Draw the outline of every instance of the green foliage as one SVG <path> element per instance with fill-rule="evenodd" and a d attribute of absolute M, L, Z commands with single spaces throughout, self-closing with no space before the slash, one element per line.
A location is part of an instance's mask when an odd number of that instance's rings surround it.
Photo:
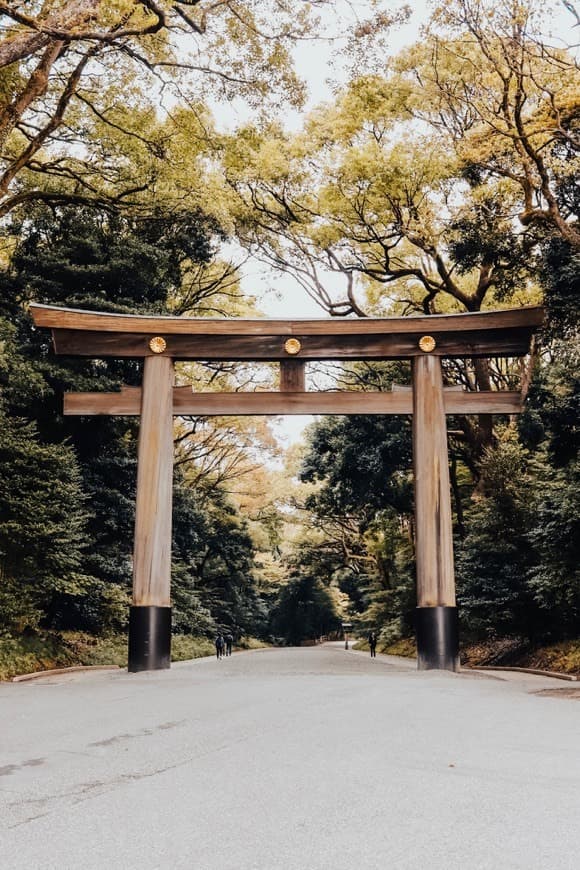
<path fill-rule="evenodd" d="M 0 637 L 0 680 L 7 680 L 17 675 L 37 672 L 51 669 L 75 666 L 116 665 L 125 669 L 127 665 L 127 635 L 109 634 L 97 637 L 83 632 L 64 631 L 59 633 L 53 632 L 43 632 L 15 637 Z M 172 638 L 172 661 L 189 660 L 214 654 L 215 649 L 212 641 L 202 637 L 175 634 Z"/>
<path fill-rule="evenodd" d="M 181 286 L 182 268 L 187 261 L 207 262 L 213 254 L 214 234 L 219 233 L 217 225 L 198 212 L 165 214 L 160 211 L 152 216 L 136 219 L 85 208 L 64 207 L 54 211 L 38 205 L 20 220 L 14 219 L 10 228 L 18 239 L 8 278 L 10 295 L 20 302 L 28 299 L 102 311 L 153 313 L 163 312 L 167 299 Z"/>
<path fill-rule="evenodd" d="M 83 568 L 92 578 L 90 594 L 75 597 L 55 596 L 43 618 L 56 626 L 92 630 L 122 629 L 126 621 L 127 593 L 130 585 L 136 472 L 137 421 L 118 418 L 63 418 L 61 411 L 63 390 L 110 390 L 123 383 L 135 384 L 140 380 L 139 365 L 132 361 L 102 361 L 53 358 L 48 333 L 34 330 L 22 307 L 28 300 L 99 310 L 159 310 L 178 278 L 170 259 L 180 260 L 199 243 L 201 227 L 190 243 L 189 251 L 162 249 L 165 222 L 154 228 L 150 223 L 137 227 L 106 214 L 84 209 L 65 208 L 54 213 L 38 207 L 18 229 L 20 236 L 9 266 L 0 274 L 2 309 L 10 322 L 10 352 L 5 365 L 3 393 L 9 414 L 33 420 L 41 442 L 58 450 L 65 441 L 78 473 L 84 499 L 92 506 L 79 539 L 84 544 Z M 208 256 L 209 242 L 204 235 L 199 256 Z M 178 236 L 176 229 L 166 230 L 171 238 Z"/>
<path fill-rule="evenodd" d="M 186 486 L 178 477 L 174 490 L 174 537 L 172 575 L 172 587 L 174 630 L 186 634 L 213 636 L 217 627 L 231 631 L 236 635 L 264 631 L 264 614 L 255 586 L 253 572 L 253 546 L 245 525 L 219 490 L 214 493 L 210 503 L 202 494 Z"/>
<path fill-rule="evenodd" d="M 328 536 L 326 544 L 312 547 L 312 551 L 325 557 L 317 575 L 334 585 L 344 597 L 343 606 L 361 631 L 375 630 L 382 632 L 382 639 L 397 637 L 409 630 L 415 603 L 414 565 L 411 539 L 412 489 L 411 462 L 411 433 L 408 419 L 400 417 L 353 416 L 346 418 L 327 418 L 313 429 L 301 472 L 303 479 L 317 482 L 318 486 L 305 502 L 316 518 L 322 533 Z M 348 369 L 343 377 L 352 379 L 359 388 L 389 389 L 393 382 L 404 384 L 410 373 L 397 362 L 381 365 Z"/>
<path fill-rule="evenodd" d="M 25 420 L 18 450 L 36 451 L 27 464 L 14 461 L 15 446 L 9 443 L 12 477 L 3 480 L 30 501 L 10 509 L 23 517 L 6 530 L 6 536 L 13 533 L 27 559 L 26 569 L 39 596 L 29 616 L 24 613 L 25 598 L 17 595 L 14 578 L 23 575 L 15 545 L 6 549 L 4 562 L 7 578 L 2 606 L 5 622 L 104 632 L 121 631 L 126 626 L 131 578 L 138 419 L 62 417 L 61 406 L 63 390 L 102 391 L 141 382 L 140 363 L 133 361 L 54 358 L 48 333 L 34 329 L 22 306 L 29 300 L 89 309 L 137 313 L 166 312 L 177 295 L 183 304 L 183 286 L 193 265 L 209 260 L 213 250 L 215 225 L 196 214 L 152 217 L 132 220 L 88 209 L 67 207 L 51 212 L 37 207 L 16 229 L 20 235 L 9 265 L 0 273 L 1 309 L 6 317 L 0 321 L 0 378 L 7 415 Z M 252 543 L 239 517 L 218 489 L 209 494 L 193 490 L 178 468 L 174 507 L 174 631 L 190 635 L 213 635 L 217 623 L 238 633 L 260 630 L 268 620 L 254 587 Z M 59 513 L 59 521 L 77 533 L 77 543 L 57 550 L 63 562 L 49 577 L 43 562 L 51 552 L 48 534 L 38 536 L 38 546 L 29 548 L 27 523 L 33 523 L 35 493 Z M 73 475 L 80 505 L 90 504 L 90 512 L 78 513 L 64 488 L 67 474 Z M 53 457 L 54 492 L 47 492 L 49 474 L 46 457 Z M 53 549 L 65 538 L 52 529 Z M 75 561 L 78 577 L 65 565 L 67 558 Z"/>
<path fill-rule="evenodd" d="M 471 52 L 467 45 L 443 46 L 433 40 L 428 47 L 416 46 L 379 75 L 357 77 L 337 92 L 334 102 L 317 107 L 305 122 L 304 130 L 292 137 L 272 123 L 232 135 L 225 148 L 226 170 L 239 199 L 232 204 L 238 217 L 238 232 L 250 251 L 258 247 L 276 269 L 293 274 L 331 315 L 380 315 L 420 311 L 427 314 L 478 310 L 498 303 L 534 302 L 538 292 L 532 278 L 541 231 L 517 232 L 512 219 L 522 205 L 518 188 L 509 180 L 488 175 L 466 184 L 462 143 L 469 138 L 469 110 L 455 94 L 439 95 L 439 82 L 446 82 L 446 72 L 461 80 L 464 74 L 477 77 L 465 87 L 478 87 L 477 64 L 486 65 L 483 52 L 463 69 L 460 57 Z M 336 276 L 331 293 L 319 276 L 330 270 Z M 432 69 L 444 56 L 453 70 Z M 478 150 L 469 145 L 470 163 L 477 163 Z M 452 116 L 447 127 L 442 117 L 449 110 Z"/>
<path fill-rule="evenodd" d="M 307 508 L 324 513 L 355 512 L 364 520 L 369 520 L 377 510 L 390 506 L 402 513 L 411 509 L 411 493 L 409 471 L 411 463 L 411 436 L 409 423 L 403 417 L 385 416 L 375 418 L 368 416 L 328 417 L 311 431 L 309 450 L 304 461 L 301 477 L 304 481 L 324 481 L 324 487 L 308 498 Z"/>
<path fill-rule="evenodd" d="M 511 440 L 486 450 L 481 465 L 481 486 L 483 497 L 471 503 L 467 518 L 469 532 L 456 548 L 457 593 L 464 629 L 469 635 L 480 636 L 491 630 L 500 634 L 521 634 L 534 637 L 539 627 L 537 609 L 527 583 L 527 573 L 531 565 L 531 553 L 527 538 L 532 520 L 532 486 L 527 472 L 524 452 L 517 442 Z"/>
<path fill-rule="evenodd" d="M 84 552 L 86 544 L 87 511 L 80 472 L 73 450 L 65 445 L 44 445 L 40 443 L 33 423 L 10 417 L 0 409 L 0 551 L 0 611 L 2 615 L 2 630 L 21 630 L 37 628 L 41 622 L 48 625 L 59 623 L 58 610 L 63 602 L 73 602 L 86 595 L 94 578 L 85 573 Z"/>
<path fill-rule="evenodd" d="M 578 341 L 578 335 L 580 331 L 580 313 L 578 303 L 580 296 L 580 250 L 576 250 L 569 244 L 558 238 L 551 238 L 545 248 L 540 275 L 544 288 L 549 330 L 553 337 Z M 575 213 L 580 215 L 580 206 Z"/>
<path fill-rule="evenodd" d="M 340 627 L 340 622 L 332 595 L 315 576 L 307 573 L 302 575 L 294 575 L 282 589 L 272 612 L 271 625 L 273 635 L 284 639 L 287 644 L 298 645 L 305 640 L 314 640 Z"/>
<path fill-rule="evenodd" d="M 203 552 L 199 568 L 200 578 L 213 615 L 219 628 L 231 630 L 235 637 L 246 633 L 262 635 L 266 627 L 266 614 L 255 586 L 253 574 L 253 552 L 252 543 L 245 523 L 223 497 L 217 494 L 213 504 L 209 508 L 206 517 L 206 533 Z"/>
<path fill-rule="evenodd" d="M 556 638 L 577 636 L 580 617 L 580 465 L 576 459 L 565 468 L 554 471 L 549 469 L 538 479 L 539 490 L 533 526 L 528 536 L 529 543 L 536 556 L 536 562 L 530 569 L 528 581 L 530 590 L 541 612 L 544 635 Z"/>
<path fill-rule="evenodd" d="M 3 216 L 23 202 L 87 202 L 117 210 L 153 210 L 161 198 L 170 199 L 177 211 L 185 200 L 202 200 L 213 177 L 206 156 L 213 144 L 210 113 L 202 101 L 243 101 L 254 108 L 300 106 L 305 96 L 305 87 L 294 68 L 291 49 L 298 39 L 314 37 L 320 27 L 314 4 L 287 0 L 211 3 L 198 1 L 186 3 L 186 12 L 172 2 L 142 3 L 137 0 L 79 2 L 72 0 L 27 5 L 24 22 L 19 2 L 9 0 L 2 5 L 3 28 L 0 34 L 0 136 L 2 142 L 0 207 Z M 191 135 L 174 145 L 176 118 L 180 113 L 178 100 L 189 108 Z"/>
<path fill-rule="evenodd" d="M 22 305 L 30 301 L 105 311 L 140 313 L 162 313 L 168 300 L 180 288 L 183 266 L 192 258 L 199 262 L 209 261 L 213 250 L 212 234 L 218 229 L 198 214 L 176 215 L 172 221 L 162 215 L 142 221 L 123 219 L 93 210 L 72 207 L 51 211 L 38 207 L 21 222 L 13 222 L 10 231 L 16 235 L 17 243 L 9 265 L 0 273 L 1 303 L 3 312 L 18 324 L 24 348 L 35 359 L 48 357 L 49 343 L 46 335 L 31 332 L 29 319 L 22 316 Z M 101 377 L 125 375 L 128 363 L 109 361 L 98 366 Z M 75 369 L 69 361 L 69 369 L 95 378 L 95 364 L 87 361 L 77 361 Z"/>
<path fill-rule="evenodd" d="M 580 430 L 578 423 L 580 416 L 580 342 L 568 341 L 552 341 L 549 346 L 550 357 L 548 363 L 537 368 L 536 375 L 530 389 L 525 410 L 519 421 L 520 436 L 524 444 L 532 448 L 542 445 L 547 451 L 550 464 L 557 468 L 561 468 L 577 458 L 580 447 Z"/>
<path fill-rule="evenodd" d="M 452 232 L 449 244 L 449 251 L 459 274 L 466 275 L 474 271 L 494 273 L 495 277 L 493 283 L 494 297 L 500 302 L 511 299 L 519 285 L 525 281 L 536 258 L 529 240 L 516 232 L 505 200 L 498 191 L 488 187 L 459 211 L 449 225 Z"/>
<path fill-rule="evenodd" d="M 249 636 L 242 636 L 236 640 L 235 647 L 241 650 L 253 650 L 270 648 L 271 644 Z"/>
<path fill-rule="evenodd" d="M 136 420 L 63 418 L 59 401 L 63 390 L 107 390 L 141 381 L 140 365 L 132 361 L 55 360 L 47 333 L 34 330 L 24 308 L 29 300 L 107 311 L 219 314 L 244 311 L 234 277 L 213 264 L 200 280 L 196 268 L 209 264 L 223 231 L 198 209 L 202 195 L 224 226 L 237 227 L 242 243 L 300 279 L 332 314 L 443 312 L 538 301 L 538 276 L 546 294 L 549 324 L 519 430 L 520 442 L 473 419 L 454 419 L 453 456 L 463 458 L 454 492 L 467 502 L 457 549 L 458 578 L 466 628 L 475 636 L 496 631 L 526 635 L 572 633 L 578 617 L 578 420 L 580 397 L 578 358 L 578 194 L 577 171 L 578 71 L 570 54 L 550 46 L 537 30 L 536 1 L 518 5 L 516 23 L 508 6 L 452 0 L 436 9 L 422 41 L 390 60 L 368 58 L 372 75 L 357 75 L 294 136 L 271 117 L 229 136 L 219 137 L 186 72 L 172 71 L 189 108 L 175 107 L 167 121 L 160 122 L 144 81 L 134 76 L 134 53 L 118 52 L 114 40 L 99 60 L 109 75 L 97 84 L 81 69 L 83 84 L 67 107 L 66 126 L 46 128 L 49 137 L 23 141 L 23 130 L 43 130 L 80 53 L 62 52 L 44 92 L 15 127 L 9 118 L 4 158 L 16 171 L 6 179 L 7 259 L 0 275 L 0 458 L 7 471 L 0 485 L 1 608 L 5 625 L 20 628 L 46 625 L 114 632 L 124 628 L 131 567 L 137 432 Z M 348 611 L 387 640 L 408 629 L 413 602 L 411 443 L 408 419 L 354 417 L 315 425 L 301 476 L 311 487 L 306 505 L 311 523 L 290 560 L 292 577 L 276 606 L 287 636 L 319 631 L 318 618 L 343 595 Z M 263 634 L 268 627 L 268 600 L 256 591 L 252 545 L 245 524 L 219 489 L 206 490 L 180 471 L 176 475 L 173 564 L 174 631 L 209 637 L 217 627 Z M 191 4 L 192 39 L 218 61 L 222 97 L 264 98 L 282 87 L 296 106 L 303 92 L 289 64 L 287 41 L 311 31 L 310 4 L 267 4 Z M 132 42 L 161 76 L 181 51 L 164 29 Z M 27 79 L 12 64 L 1 74 L 0 95 L 6 106 L 27 89 Z M 358 388 L 389 387 L 402 371 L 393 363 L 384 377 L 346 367 Z M 110 28 L 129 7 L 140 23 L 153 14 L 126 0 L 102 11 L 97 26 Z M 486 370 L 448 364 L 445 378 L 489 388 Z M 266 523 L 272 552 L 283 545 L 277 505 Z M 360 45 L 388 23 L 381 14 L 359 28 Z M 344 298 L 324 289 L 328 268 L 344 282 Z M 107 208 L 62 207 L 58 202 L 86 197 Z M 30 196 L 58 203 L 52 207 L 14 208 Z M 496 384 L 512 383 L 514 371 L 498 370 Z M 218 146 L 228 184 L 215 169 Z"/>
<path fill-rule="evenodd" d="M 213 642 L 204 637 L 197 637 L 190 634 L 180 635 L 175 633 L 172 637 L 172 650 L 171 655 L 172 661 L 180 661 L 189 660 L 201 657 L 212 656 L 215 652 L 215 647 Z"/>
<path fill-rule="evenodd" d="M 412 91 L 407 101 L 408 112 L 430 125 L 456 154 L 464 175 L 474 187 L 491 188 L 499 178 L 514 200 L 513 214 L 518 213 L 522 227 L 533 227 L 542 235 L 553 232 L 579 246 L 578 224 L 570 221 L 575 195 L 569 195 L 577 180 L 578 141 L 576 135 L 578 112 L 578 72 L 573 50 L 556 47 L 550 33 L 550 8 L 534 0 L 513 4 L 499 4 L 490 0 L 451 0 L 435 8 L 423 40 L 400 54 L 394 65 Z"/>
<path fill-rule="evenodd" d="M 35 633 L 14 637 L 4 636 L 0 637 L 0 680 L 7 680 L 17 675 L 51 669 L 57 667 L 67 667 L 79 663 L 68 647 L 64 644 L 61 636 L 55 634 Z M 106 664 L 115 664 L 114 659 Z"/>
<path fill-rule="evenodd" d="M 306 538 L 292 559 L 298 568 L 334 587 L 346 598 L 348 614 L 362 630 L 382 630 L 384 639 L 398 636 L 409 629 L 415 604 L 413 554 L 410 542 L 410 517 L 412 510 L 411 453 L 410 426 L 405 418 L 353 416 L 327 418 L 312 429 L 301 472 L 302 479 L 319 485 L 305 501 L 322 538 Z"/>
<path fill-rule="evenodd" d="M 414 551 L 409 528 L 394 508 L 377 512 L 365 535 L 365 541 L 369 554 L 374 557 L 375 570 L 367 573 L 366 586 L 363 585 L 365 606 L 358 616 L 357 623 L 364 631 L 373 630 L 379 632 L 380 643 L 388 643 L 408 634 L 414 625 L 414 612 L 416 605 L 416 592 Z"/>

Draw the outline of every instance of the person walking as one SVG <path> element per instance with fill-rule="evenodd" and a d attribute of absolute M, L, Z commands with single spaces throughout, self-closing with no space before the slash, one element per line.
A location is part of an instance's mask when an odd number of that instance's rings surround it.
<path fill-rule="evenodd" d="M 228 633 L 225 637 L 225 652 L 226 656 L 231 656 L 232 652 L 233 641 L 233 637 L 231 633 Z"/>
<path fill-rule="evenodd" d="M 370 649 L 370 653 L 371 657 L 376 657 L 376 651 L 377 639 L 375 631 L 371 631 L 368 637 L 368 641 Z"/>
<path fill-rule="evenodd" d="M 224 651 L 224 640 L 223 635 L 219 632 L 215 640 L 216 652 L 216 656 L 218 660 L 222 658 Z"/>

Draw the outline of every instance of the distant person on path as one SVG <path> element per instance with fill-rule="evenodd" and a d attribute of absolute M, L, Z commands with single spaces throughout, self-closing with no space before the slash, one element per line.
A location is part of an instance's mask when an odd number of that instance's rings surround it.
<path fill-rule="evenodd" d="M 233 638 L 232 634 L 228 633 L 225 637 L 225 652 L 226 656 L 231 656 L 233 643 Z"/>
<path fill-rule="evenodd" d="M 376 652 L 377 638 L 375 632 L 371 631 L 368 637 L 368 641 L 370 649 L 370 653 L 371 657 L 376 657 Z"/>
<path fill-rule="evenodd" d="M 220 631 L 217 636 L 215 641 L 216 651 L 216 656 L 218 660 L 223 656 L 224 650 L 224 640 L 223 636 Z"/>

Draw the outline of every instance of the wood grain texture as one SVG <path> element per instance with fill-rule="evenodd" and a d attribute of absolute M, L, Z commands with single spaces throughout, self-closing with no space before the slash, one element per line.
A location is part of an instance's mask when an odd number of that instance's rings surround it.
<path fill-rule="evenodd" d="M 382 334 L 338 334 L 298 335 L 301 344 L 300 361 L 309 360 L 404 359 L 424 355 L 418 345 L 421 334 L 407 331 L 399 333 L 386 331 Z M 260 336 L 233 334 L 228 336 L 175 334 L 157 332 L 166 342 L 165 355 L 181 360 L 260 361 L 288 361 L 288 355 L 284 348 L 284 336 L 265 334 Z M 447 331 L 438 335 L 435 355 L 452 358 L 502 356 L 521 356 L 528 352 L 532 329 L 520 327 L 509 329 L 473 330 L 461 332 Z M 148 344 L 153 334 L 59 329 L 53 329 L 53 340 L 56 353 L 74 356 L 103 357 L 109 356 L 135 358 L 154 356 Z"/>
<path fill-rule="evenodd" d="M 173 392 L 173 414 L 209 416 L 287 414 L 409 414 L 413 413 L 411 388 L 390 393 L 334 392 L 305 392 L 301 391 L 248 393 L 192 393 L 191 387 L 174 387 Z M 139 415 L 141 411 L 141 388 L 126 388 L 117 393 L 64 393 L 64 415 Z M 521 394 L 517 392 L 460 392 L 444 390 L 445 414 L 516 414 L 522 410 Z"/>
<path fill-rule="evenodd" d="M 305 361 L 294 359 L 280 362 L 280 392 L 305 392 Z"/>
<path fill-rule="evenodd" d="M 33 304 L 29 308 L 36 326 L 71 330 L 146 334 L 151 335 L 239 335 L 254 336 L 273 335 L 290 336 L 315 335 L 398 334 L 411 333 L 423 335 L 449 331 L 460 332 L 483 329 L 536 328 L 543 322 L 544 312 L 540 306 L 529 306 L 499 311 L 397 318 L 315 319 L 222 319 L 167 317 L 113 314 Z"/>
<path fill-rule="evenodd" d="M 417 603 L 419 607 L 442 606 L 455 606 L 455 590 L 450 489 L 444 395 L 440 360 L 433 356 L 424 356 L 413 361 L 413 453 L 415 493 L 416 562 L 417 578 Z"/>
<path fill-rule="evenodd" d="M 147 605 L 170 606 L 172 498 L 173 472 L 173 413 L 172 402 L 173 380 L 173 361 L 167 357 L 150 357 L 145 362 L 144 367 L 138 452 L 138 469 L 135 526 L 133 585 L 133 605 Z"/>
<path fill-rule="evenodd" d="M 141 399 L 142 391 L 140 387 L 131 387 L 123 386 L 119 392 L 65 392 L 63 399 L 63 412 L 65 416 L 94 415 L 108 415 L 137 416 L 141 414 Z"/>
<path fill-rule="evenodd" d="M 453 388 L 444 390 L 444 406 L 446 414 L 516 414 L 522 412 L 522 396 L 518 391 L 458 392 Z"/>

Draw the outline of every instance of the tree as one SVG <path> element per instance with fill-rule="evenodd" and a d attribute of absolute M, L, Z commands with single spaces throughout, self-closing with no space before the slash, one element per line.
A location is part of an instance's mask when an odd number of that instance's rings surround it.
<path fill-rule="evenodd" d="M 211 234 L 201 217 L 191 216 L 187 223 L 177 220 L 172 224 L 160 218 L 136 223 L 93 210 L 66 208 L 50 212 L 43 207 L 33 211 L 18 229 L 21 236 L 9 264 L 0 274 L 4 336 L 9 348 L 1 384 L 6 415 L 11 419 L 24 418 L 38 440 L 37 454 L 40 462 L 44 451 L 52 452 L 77 472 L 75 480 L 84 500 L 90 501 L 91 512 L 85 516 L 73 554 L 81 552 L 82 571 L 94 578 L 82 597 L 61 599 L 55 621 L 62 625 L 73 624 L 91 629 L 118 628 L 125 622 L 131 569 L 138 420 L 118 418 L 63 418 L 60 406 L 64 389 L 111 389 L 122 383 L 140 383 L 139 363 L 131 361 L 66 360 L 52 357 L 47 334 L 34 330 L 24 308 L 28 299 L 100 310 L 161 311 L 173 289 L 181 284 L 182 264 L 211 257 Z M 40 549 L 32 550 L 28 569 L 35 576 L 32 564 L 38 558 L 38 583 L 44 577 Z M 55 487 L 63 474 L 55 467 Z M 34 493 L 34 474 L 27 481 Z M 77 514 L 69 507 L 72 522 Z"/>
<path fill-rule="evenodd" d="M 223 628 L 227 627 L 234 635 L 249 634 L 263 634 L 265 629 L 265 613 L 256 587 L 254 573 L 254 551 L 246 523 L 223 493 L 217 490 L 212 493 L 212 499 L 204 503 L 204 529 L 196 555 L 197 575 L 204 600 L 208 605 L 217 624 Z"/>
<path fill-rule="evenodd" d="M 226 487 L 232 492 L 244 486 L 244 480 L 263 465 L 266 456 L 275 457 L 281 452 L 273 436 L 268 419 L 261 417 L 210 417 L 181 418 L 177 427 L 175 464 L 183 469 L 185 480 L 202 494 Z"/>
<path fill-rule="evenodd" d="M 94 630 L 123 628 L 126 620 L 131 571 L 138 422 L 135 418 L 63 418 L 60 405 L 62 390 L 110 390 L 122 383 L 140 384 L 141 376 L 139 361 L 67 359 L 53 357 L 46 333 L 34 329 L 23 307 L 29 299 L 97 310 L 164 313 L 176 308 L 182 313 L 205 313 L 211 305 L 247 306 L 232 275 L 224 287 L 216 276 L 205 284 L 199 270 L 211 259 L 218 230 L 213 222 L 196 213 L 169 221 L 162 213 L 143 220 L 90 209 L 65 207 L 49 213 L 44 206 L 31 212 L 19 228 L 20 238 L 7 269 L 0 275 L 6 339 L 9 343 L 5 375 L 1 380 L 8 413 L 30 418 L 45 445 L 58 451 L 66 440 L 66 456 L 73 450 L 84 496 L 92 507 L 83 527 L 82 567 L 94 580 L 75 601 L 62 599 L 56 624 Z M 250 467 L 241 463 L 245 446 L 257 451 L 260 439 L 272 442 L 263 425 L 232 421 L 219 440 L 216 426 L 190 446 L 191 431 L 210 428 L 195 419 L 180 422 L 176 475 L 173 558 L 176 630 L 212 634 L 218 622 L 242 633 L 264 630 L 267 615 L 254 583 L 252 543 L 239 514 L 228 501 L 221 486 Z M 184 365 L 178 376 L 224 382 L 236 375 L 230 372 Z"/>
<path fill-rule="evenodd" d="M 561 239 L 550 238 L 544 248 L 540 274 L 540 278 L 545 291 L 545 300 L 550 336 L 556 339 L 561 338 L 577 344 L 580 328 L 580 313 L 578 302 L 580 295 L 580 251 Z M 575 215 L 580 214 L 580 202 L 575 208 Z"/>
<path fill-rule="evenodd" d="M 467 518 L 469 531 L 456 550 L 456 566 L 458 601 L 466 636 L 473 638 L 485 637 L 490 633 L 522 636 L 529 639 L 539 639 L 541 631 L 541 619 L 528 582 L 528 573 L 535 560 L 527 537 L 533 521 L 534 491 L 524 451 L 508 430 L 505 440 L 494 449 L 488 448 L 481 463 L 482 495 L 472 503 Z"/>
<path fill-rule="evenodd" d="M 237 232 L 248 249 L 278 269 L 291 273 L 318 303 L 332 315 L 380 315 L 386 313 L 477 311 L 493 302 L 534 300 L 531 276 L 538 241 L 533 232 L 516 232 L 512 217 L 518 201 L 515 190 L 503 183 L 467 187 L 461 161 L 450 152 L 450 143 L 440 134 L 419 134 L 407 119 L 408 86 L 377 75 L 356 79 L 338 95 L 335 104 L 322 106 L 309 117 L 304 132 L 293 137 L 272 125 L 244 130 L 226 145 L 225 162 L 229 181 L 238 196 Z M 520 289 L 528 282 L 529 289 L 525 295 Z"/>
<path fill-rule="evenodd" d="M 225 147 L 229 182 L 238 195 L 238 230 L 247 247 L 276 268 L 289 273 L 332 315 L 478 310 L 489 305 L 538 301 L 536 280 L 541 240 L 553 233 L 578 249 L 576 164 L 578 151 L 579 75 L 572 52 L 554 48 L 540 27 L 548 25 L 535 0 L 524 3 L 455 0 L 436 9 L 421 41 L 387 61 L 373 74 L 355 74 L 346 88 L 338 89 L 335 101 L 314 110 L 301 133 L 293 137 L 272 124 L 246 129 Z M 484 372 L 477 373 L 481 388 L 487 388 Z"/>
<path fill-rule="evenodd" d="M 86 499 L 76 458 L 71 448 L 64 445 L 41 445 L 32 424 L 22 419 L 9 417 L 0 406 L 0 464 L 3 470 L 0 481 L 0 575 L 2 579 L 0 598 L 3 631 L 35 630 L 39 627 L 66 627 L 65 610 L 82 607 L 82 602 L 88 595 L 96 602 L 103 590 L 97 578 L 89 576 L 85 567 L 85 533 L 88 517 Z M 85 614 L 86 621 L 90 622 L 90 614 Z"/>
<path fill-rule="evenodd" d="M 272 630 L 275 636 L 282 637 L 288 645 L 298 645 L 305 639 L 315 640 L 330 632 L 338 629 L 340 624 L 333 599 L 329 592 L 318 579 L 308 573 L 303 575 L 297 573 L 289 579 L 288 583 L 281 589 L 278 601 L 275 605 L 271 619 Z"/>
<path fill-rule="evenodd" d="M 340 517 L 353 513 L 364 527 L 380 509 L 391 507 L 401 513 L 410 513 L 411 505 L 409 471 L 411 464 L 411 440 L 408 420 L 393 416 L 373 417 L 353 415 L 349 417 L 328 417 L 311 431 L 309 449 L 300 475 L 303 481 L 323 481 L 323 486 L 306 500 L 306 507 L 325 515 Z"/>
<path fill-rule="evenodd" d="M 554 470 L 547 466 L 538 478 L 538 494 L 534 522 L 528 534 L 528 540 L 536 556 L 535 563 L 530 569 L 528 581 L 530 591 L 540 611 L 542 619 L 542 631 L 545 637 L 557 640 L 567 637 L 576 637 L 578 633 L 578 621 L 580 617 L 580 507 L 579 466 L 576 458 L 564 468 Z"/>
<path fill-rule="evenodd" d="M 3 159 L 0 169 L 0 216 L 26 201 L 40 200 L 58 203 L 91 202 L 122 210 L 154 186 L 167 155 L 170 133 L 158 119 L 158 106 L 171 118 L 177 103 L 185 104 L 198 116 L 197 135 L 206 138 L 204 101 L 208 95 L 229 101 L 241 98 L 254 105 L 285 102 L 298 106 L 304 95 L 304 86 L 292 67 L 291 48 L 297 41 L 312 37 L 318 25 L 316 10 L 332 6 L 332 0 L 270 0 L 266 3 L 253 0 L 214 2 L 205 0 L 123 0 L 114 4 L 99 0 L 76 0 L 23 6 L 15 0 L 2 0 L 0 7 L 0 139 Z M 136 149 L 133 172 L 127 172 L 127 149 Z M 198 147 L 190 137 L 189 149 Z"/>
<path fill-rule="evenodd" d="M 580 531 L 577 524 L 580 516 L 578 477 L 579 433 L 577 424 L 580 414 L 580 363 L 578 342 L 553 339 L 548 346 L 531 387 L 526 410 L 520 421 L 520 439 L 534 455 L 536 466 L 535 488 L 536 494 L 535 508 L 527 539 L 535 557 L 529 573 L 529 587 L 542 614 L 544 634 L 555 639 L 576 635 L 580 610 L 580 579 L 578 575 Z M 562 270 L 564 275 L 569 265 L 564 261 Z"/>
<path fill-rule="evenodd" d="M 301 473 L 303 480 L 317 485 L 305 499 L 304 506 L 309 516 L 306 526 L 309 530 L 298 543 L 291 560 L 301 572 L 311 574 L 346 597 L 348 612 L 360 628 L 384 628 L 383 639 L 398 637 L 409 629 L 414 602 L 414 583 L 412 529 L 411 447 L 408 421 L 394 417 L 375 417 L 353 416 L 346 418 L 330 417 L 312 427 Z"/>
<path fill-rule="evenodd" d="M 237 635 L 264 633 L 266 620 L 265 609 L 256 588 L 254 573 L 254 550 L 245 522 L 220 490 L 214 490 L 209 496 L 191 487 L 178 470 L 174 488 L 172 582 L 173 623 L 175 632 L 214 635 L 217 627 L 226 628 Z"/>
<path fill-rule="evenodd" d="M 78 462 L 69 444 L 42 444 L 34 423 L 11 413 L 7 395 L 19 389 L 29 391 L 37 400 L 42 393 L 43 381 L 33 366 L 19 354 L 15 326 L 0 317 L 0 487 L 0 611 L 3 630 L 33 630 L 40 625 L 60 625 L 63 605 L 76 608 L 90 589 L 95 599 L 102 602 L 104 591 L 86 564 L 86 533 L 89 515 Z"/>
<path fill-rule="evenodd" d="M 339 92 L 334 103 L 315 110 L 299 135 L 291 135 L 273 124 L 250 127 L 225 144 L 224 160 L 229 182 L 239 200 L 235 212 L 238 234 L 249 250 L 275 268 L 292 275 L 328 313 L 334 316 L 472 312 L 505 305 L 532 304 L 542 301 L 537 279 L 542 237 L 538 220 L 518 228 L 513 216 L 522 207 L 520 186 L 488 175 L 484 183 L 467 180 L 465 159 L 453 137 L 465 144 L 470 130 L 418 127 L 415 119 L 431 112 L 430 90 L 419 75 L 411 80 L 411 59 L 433 59 L 424 45 L 418 45 L 393 61 L 393 68 L 380 75 L 358 76 Z M 448 384 L 460 383 L 468 389 L 490 390 L 514 380 L 515 367 L 508 372 L 503 364 L 477 359 L 446 365 Z M 491 417 L 481 414 L 477 422 L 461 420 L 463 435 L 475 460 L 470 463 L 474 471 L 483 447 L 494 442 Z M 563 92 L 567 86 L 566 75 L 561 71 L 550 80 Z M 451 77 L 453 56 L 450 48 L 448 61 Z M 476 79 L 481 69 L 473 67 L 472 74 Z"/>
<path fill-rule="evenodd" d="M 558 195 L 558 188 L 575 177 L 574 159 L 580 148 L 578 135 L 580 75 L 572 53 L 555 46 L 546 31 L 549 27 L 545 5 L 534 0 L 524 2 L 480 0 L 453 0 L 436 8 L 425 39 L 395 61 L 395 68 L 410 89 L 405 103 L 411 115 L 427 122 L 438 131 L 444 141 L 454 147 L 465 177 L 477 188 L 497 178 L 519 195 L 519 220 L 526 227 L 536 226 L 540 231 L 555 232 L 577 249 L 580 245 L 578 222 Z"/>
<path fill-rule="evenodd" d="M 83 470 L 84 484 L 95 512 L 89 525 L 93 541 L 87 556 L 91 572 L 109 582 L 127 584 L 131 568 L 131 547 L 134 507 L 132 495 L 135 486 L 138 421 L 128 418 L 64 418 L 60 409 L 64 390 L 111 390 L 123 383 L 140 384 L 140 365 L 137 361 L 66 359 L 54 358 L 46 332 L 35 330 L 22 307 L 29 300 L 96 310 L 156 312 L 163 310 L 173 290 L 180 286 L 182 261 L 210 259 L 211 251 L 210 231 L 200 216 L 193 215 L 186 221 L 170 224 L 162 218 L 137 223 L 90 209 L 64 208 L 52 214 L 43 207 L 22 224 L 20 239 L 8 268 L 0 276 L 3 309 L 17 328 L 17 354 L 24 358 L 40 384 L 35 390 L 22 379 L 9 379 L 4 390 L 11 412 L 35 420 L 42 441 L 59 443 L 66 439 L 72 443 Z"/>

